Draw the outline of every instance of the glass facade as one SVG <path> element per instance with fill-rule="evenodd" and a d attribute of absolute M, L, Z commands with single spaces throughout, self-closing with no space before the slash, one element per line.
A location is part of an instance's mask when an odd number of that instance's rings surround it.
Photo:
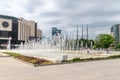
<path fill-rule="evenodd" d="M 112 26 L 111 31 L 112 34 L 115 39 L 115 42 L 118 43 L 120 42 L 119 37 L 120 39 L 120 33 L 119 35 L 120 31 L 119 29 L 120 25 L 120 24 L 119 24 Z"/>
<path fill-rule="evenodd" d="M 53 27 L 52 30 L 52 36 L 57 36 L 61 34 L 61 30 L 60 30 L 55 27 Z"/>
<path fill-rule="evenodd" d="M 10 36 L 10 32 L 6 31 L 0 31 L 0 37 L 7 38 Z"/>

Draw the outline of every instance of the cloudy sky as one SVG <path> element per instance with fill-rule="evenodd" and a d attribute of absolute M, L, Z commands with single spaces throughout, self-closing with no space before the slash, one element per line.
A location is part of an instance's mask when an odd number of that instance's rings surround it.
<path fill-rule="evenodd" d="M 83 24 L 84 28 L 84 34 L 86 34 L 86 25 L 90 26 L 89 27 L 89 38 L 90 38 L 94 39 L 97 34 L 102 33 L 110 33 L 110 28 L 112 25 L 120 23 L 120 0 L 1 0 L 0 5 L 0 14 L 3 15 L 8 15 L 18 17 L 22 17 L 26 19 L 35 20 L 38 24 L 38 28 L 42 29 L 43 31 L 43 35 L 45 36 L 49 34 L 50 36 L 51 28 L 52 27 L 57 27 L 60 29 L 62 29 L 63 33 L 74 33 L 75 35 L 76 29 L 76 25 L 80 26 L 79 27 L 79 37 L 81 37 L 81 27 Z"/>

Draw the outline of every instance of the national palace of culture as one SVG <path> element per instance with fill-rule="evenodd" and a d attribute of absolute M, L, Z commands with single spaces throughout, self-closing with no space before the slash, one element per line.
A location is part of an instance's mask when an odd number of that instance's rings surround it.
<path fill-rule="evenodd" d="M 37 39 L 42 37 L 42 32 L 39 28 L 38 30 L 37 23 L 35 21 L 27 20 L 23 18 L 17 18 L 12 16 L 0 15 L 0 47 L 3 47 L 1 46 L 5 47 L 7 46 L 9 38 L 11 38 L 11 45 L 15 45 L 18 44 L 18 46 L 21 42 L 25 43 L 23 42 L 33 39 Z"/>

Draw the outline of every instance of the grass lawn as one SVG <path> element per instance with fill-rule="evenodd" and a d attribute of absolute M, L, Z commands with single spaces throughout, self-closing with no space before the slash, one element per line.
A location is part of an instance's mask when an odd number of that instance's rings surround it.
<path fill-rule="evenodd" d="M 44 65 L 53 64 L 53 63 L 47 60 L 33 57 L 25 56 L 17 53 L 7 52 L 3 52 L 3 53 L 15 58 L 16 58 L 23 61 L 34 64 L 35 65 Z"/>

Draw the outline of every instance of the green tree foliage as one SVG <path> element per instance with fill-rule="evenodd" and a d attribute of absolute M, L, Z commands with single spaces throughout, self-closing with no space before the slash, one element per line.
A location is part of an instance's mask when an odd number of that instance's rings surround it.
<path fill-rule="evenodd" d="M 85 47 L 87 43 L 88 48 L 91 48 L 91 41 L 93 46 L 94 44 L 94 40 L 81 39 L 79 41 L 81 44 L 83 41 L 83 47 Z"/>
<path fill-rule="evenodd" d="M 97 48 L 105 48 L 106 49 L 110 47 L 110 46 L 113 42 L 115 40 L 111 35 L 107 34 L 100 34 L 96 37 L 95 42 L 96 49 Z"/>
<path fill-rule="evenodd" d="M 120 49 L 120 44 L 116 44 L 118 45 L 115 47 Z"/>

